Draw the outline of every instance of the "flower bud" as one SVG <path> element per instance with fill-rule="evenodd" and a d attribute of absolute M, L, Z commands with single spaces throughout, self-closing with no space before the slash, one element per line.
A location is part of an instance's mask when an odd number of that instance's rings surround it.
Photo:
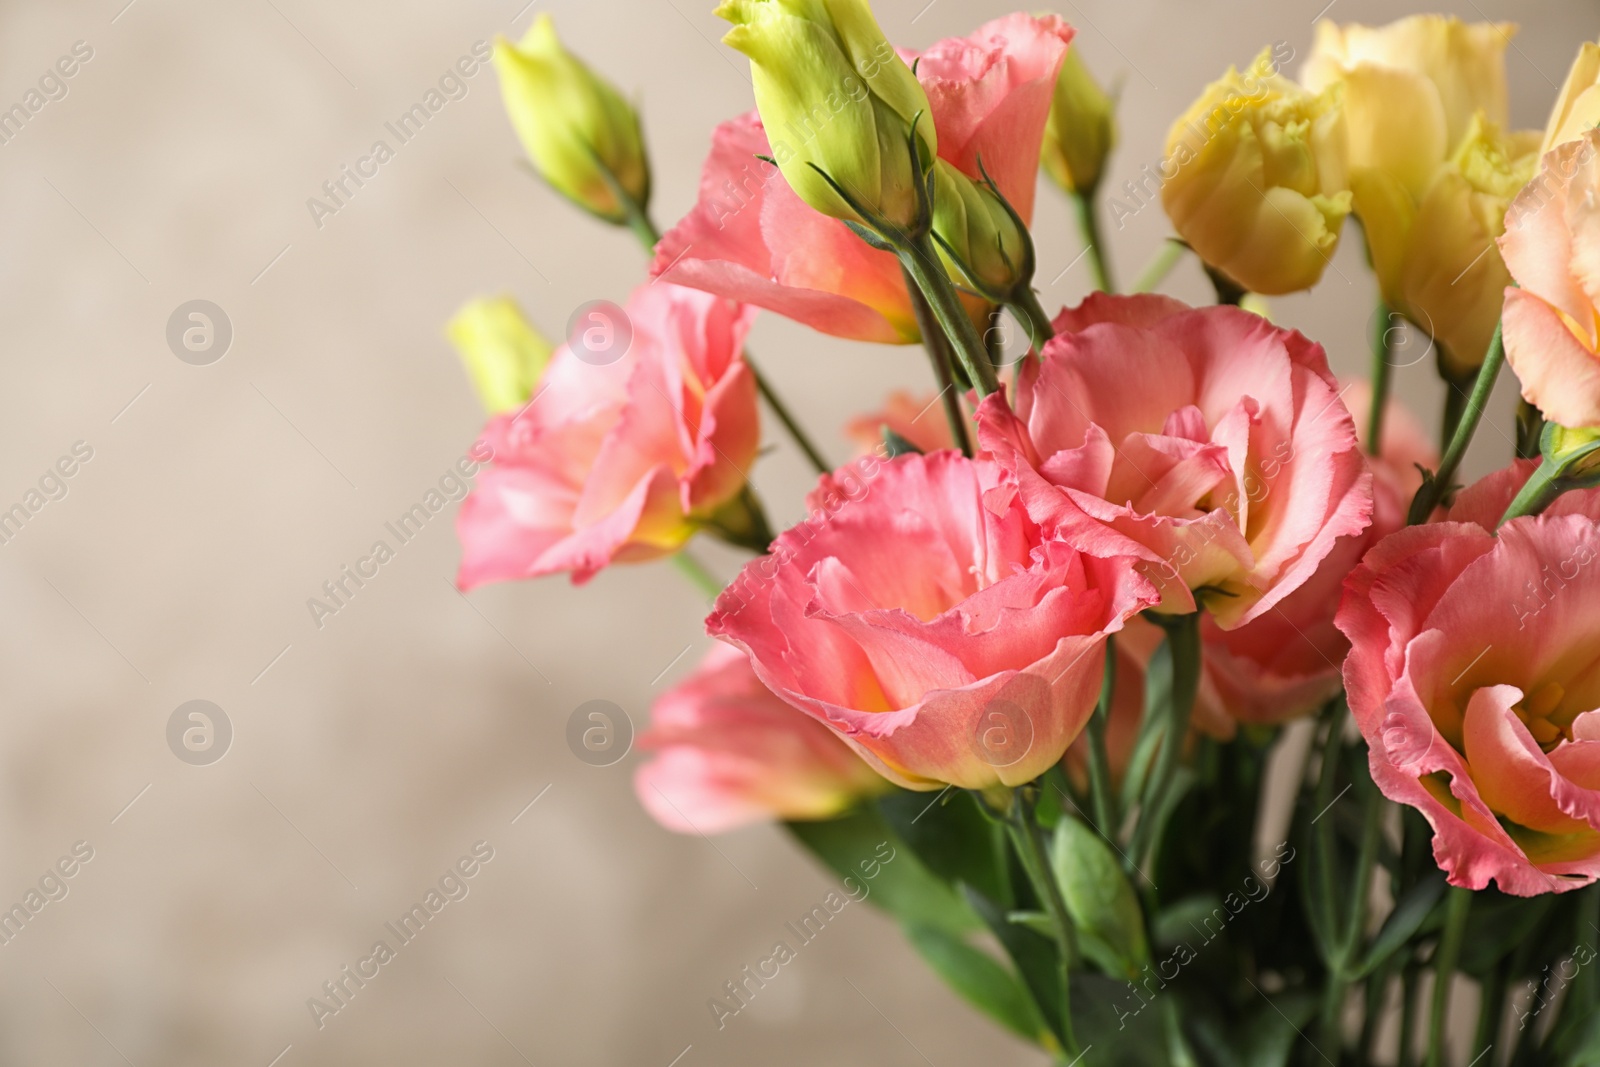
<path fill-rule="evenodd" d="M 863 212 L 892 225 L 908 228 L 917 218 L 919 176 L 913 163 L 909 140 L 914 119 L 925 168 L 937 155 L 937 140 L 925 90 L 885 38 L 865 0 L 724 0 L 716 13 L 734 25 L 723 41 L 749 57 L 759 115 L 772 143 L 774 159 L 793 191 L 814 209 L 833 217 L 866 223 Z M 829 180 L 841 188 L 860 211 L 839 194 Z"/>
<path fill-rule="evenodd" d="M 531 326 L 513 299 L 501 296 L 474 299 L 462 307 L 446 326 L 447 336 L 456 348 L 488 414 L 494 415 L 520 408 L 528 402 L 552 353 L 552 345 Z"/>
<path fill-rule="evenodd" d="M 1057 82 L 1043 144 L 1042 161 L 1048 174 L 1068 193 L 1090 195 L 1100 184 L 1105 163 L 1116 143 L 1115 103 L 1094 80 L 1079 56 L 1078 48 L 1068 48 Z"/>
<path fill-rule="evenodd" d="M 1562 468 L 1565 477 L 1578 481 L 1586 481 L 1600 475 L 1600 428 L 1593 427 L 1579 428 L 1570 428 L 1551 423 L 1542 449 L 1548 459 Z"/>
<path fill-rule="evenodd" d="M 1512 200 L 1535 173 L 1540 135 L 1536 131 L 1504 132 L 1480 113 L 1452 157 L 1438 170 L 1419 202 L 1379 172 L 1366 172 L 1355 179 L 1355 203 L 1365 229 L 1372 260 L 1385 301 L 1429 332 L 1438 343 L 1441 369 L 1453 379 L 1471 375 L 1481 365 L 1500 316 L 1504 290 L 1512 281 L 1495 241 L 1505 232 L 1505 217 Z"/>
<path fill-rule="evenodd" d="M 1123 871 L 1118 857 L 1099 834 L 1075 818 L 1064 816 L 1056 826 L 1052 860 L 1067 908 L 1078 930 L 1085 954 L 1109 974 L 1134 978 L 1150 959 L 1142 912 L 1133 888 Z"/>
<path fill-rule="evenodd" d="M 1346 185 L 1343 122 L 1336 89 L 1316 95 L 1275 73 L 1271 51 L 1266 49 L 1244 73 L 1232 68 L 1208 88 L 1168 134 L 1167 167 L 1174 171 L 1162 187 L 1163 203 L 1178 232 L 1205 262 L 1247 290 L 1275 296 L 1309 288 L 1318 281 L 1336 249 L 1352 200 Z"/>
<path fill-rule="evenodd" d="M 582 207 L 609 222 L 627 224 L 630 208 L 619 198 L 619 189 L 642 210 L 650 196 L 650 173 L 637 115 L 618 91 L 560 45 L 549 14 L 540 15 L 517 46 L 497 38 L 493 55 L 507 112 L 533 166 L 558 191 Z"/>
<path fill-rule="evenodd" d="M 1581 138 L 1589 131 L 1600 125 L 1600 45 L 1586 42 L 1582 46 L 1550 117 L 1540 155 L 1563 143 Z"/>
<path fill-rule="evenodd" d="M 1032 274 L 1032 247 L 1028 231 L 991 186 L 974 182 L 943 159 L 936 161 L 933 229 L 945 258 L 956 261 L 950 273 L 955 283 L 982 293 L 992 299 L 1000 300 L 1017 286 L 1028 283 Z"/>

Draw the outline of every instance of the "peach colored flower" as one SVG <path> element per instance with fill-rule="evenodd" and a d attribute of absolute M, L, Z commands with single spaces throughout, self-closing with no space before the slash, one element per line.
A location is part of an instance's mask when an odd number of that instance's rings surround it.
<path fill-rule="evenodd" d="M 1600 131 L 1590 131 L 1580 139 L 1562 143 L 1544 157 L 1542 170 L 1512 202 L 1499 246 L 1510 273 L 1521 287 L 1506 289 L 1503 326 L 1507 358 L 1522 384 L 1522 395 L 1552 421 L 1571 428 L 1600 425 Z"/>
<path fill-rule="evenodd" d="M 1057 336 L 1019 373 L 1015 414 L 996 393 L 979 408 L 980 441 L 1010 475 L 1031 517 L 1086 552 L 1136 555 L 1164 595 L 1160 611 L 1183 614 L 1203 604 L 1221 627 L 1232 630 L 1262 616 L 1310 579 L 1340 538 L 1364 531 L 1372 514 L 1372 488 L 1354 429 L 1320 345 L 1232 306 L 1194 309 L 1162 296 L 1120 297 L 1097 293 L 1056 320 Z"/>
<path fill-rule="evenodd" d="M 1354 645 L 1344 671 L 1352 711 L 1368 745 L 1373 778 L 1387 797 L 1419 809 L 1434 828 L 1434 855 L 1452 884 L 1482 890 L 1492 879 L 1503 892 L 1525 896 L 1580 888 L 1600 875 L 1600 639 L 1600 616 L 1591 609 L 1600 589 L 1600 493 L 1570 493 L 1543 515 L 1513 520 L 1495 535 L 1491 529 L 1533 466 L 1522 462 L 1468 489 L 1445 521 L 1401 530 L 1374 547 L 1349 579 L 1337 623 Z"/>
<path fill-rule="evenodd" d="M 641 804 L 663 826 L 681 833 L 717 833 L 767 819 L 824 819 L 840 813 L 861 798 L 886 790 L 890 785 L 823 726 L 776 697 L 756 676 L 744 652 L 719 642 L 711 649 L 693 673 L 658 699 L 652 707 L 650 727 L 638 737 L 639 748 L 656 756 L 635 770 L 635 788 Z"/>
<path fill-rule="evenodd" d="M 814 210 L 792 191 L 776 167 L 756 157 L 785 159 L 818 131 L 807 127 L 767 131 L 754 111 L 719 125 L 703 171 L 697 205 L 660 241 L 651 270 L 654 275 L 768 309 L 830 335 L 884 343 L 915 343 L 921 339 L 898 263 L 892 254 L 871 249 L 841 222 Z M 1025 220 L 1031 217 L 1039 160 L 1055 79 L 1073 31 L 1056 16 L 1013 15 L 984 25 L 969 37 L 940 41 L 923 53 L 900 52 L 907 61 L 918 60 L 917 75 L 929 100 L 941 157 L 971 178 L 979 179 L 978 158 Z M 968 309 L 980 316 L 983 303 L 971 298 Z"/>
<path fill-rule="evenodd" d="M 886 777 L 911 789 L 980 788 L 1029 782 L 1058 761 L 1082 727 L 1098 696 L 1106 637 L 1157 597 L 1128 558 L 1097 558 L 1046 536 L 1016 503 L 996 510 L 983 503 L 996 472 L 951 450 L 926 456 L 908 455 L 886 462 L 858 498 L 777 538 L 768 557 L 752 562 L 717 601 L 707 631 L 748 651 L 757 675 L 783 699 L 832 728 Z"/>
<path fill-rule="evenodd" d="M 665 283 L 638 288 L 626 307 L 633 339 L 625 354 L 608 362 L 563 344 L 548 364 L 529 403 L 519 411 L 491 418 L 483 434 L 495 460 L 463 503 L 456 526 L 464 550 L 457 581 L 464 590 L 483 583 L 569 571 L 581 583 L 610 563 L 654 559 L 678 550 L 716 509 L 740 493 L 760 442 L 756 385 L 740 354 L 753 312 L 725 300 Z"/>

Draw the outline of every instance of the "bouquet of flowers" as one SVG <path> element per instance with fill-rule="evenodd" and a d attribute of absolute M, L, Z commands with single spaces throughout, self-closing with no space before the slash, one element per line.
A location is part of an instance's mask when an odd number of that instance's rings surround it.
<path fill-rule="evenodd" d="M 865 0 L 723 0 L 727 45 L 749 58 L 756 108 L 716 128 L 694 209 L 663 235 L 649 213 L 651 173 L 638 117 L 620 93 L 559 42 L 547 16 L 493 53 L 510 120 L 539 176 L 601 222 L 632 228 L 653 258 L 627 305 L 586 304 L 554 349 L 506 297 L 470 302 L 448 329 L 491 415 L 477 454 L 493 457 L 460 513 L 461 587 L 671 558 L 715 600 L 705 626 L 722 643 L 654 708 L 635 779 L 641 804 L 668 829 L 707 834 L 773 818 L 849 885 L 864 879 L 928 964 L 975 1008 L 1064 1064 L 1600 1064 L 1600 885 L 1600 536 L 1600 46 L 1584 45 L 1544 133 L 1509 130 L 1503 54 L 1514 27 L 1419 15 L 1379 28 L 1318 22 L 1315 48 L 1291 75 L 1283 45 L 1211 83 L 1172 127 L 1160 162 L 1109 200 L 1098 195 L 1116 137 L 1115 106 L 1082 63 L 1061 17 L 1015 13 L 917 53 L 887 42 Z M 858 453 L 841 467 L 825 460 L 744 347 L 757 308 L 841 338 L 925 348 L 929 377 L 847 424 Z M 1354 213 L 1380 295 L 1370 381 L 1339 383 L 1319 343 L 1272 323 L 1264 297 L 1315 287 Z M 1040 166 L 1075 203 L 1098 290 L 1052 316 L 1035 294 L 1034 200 Z M 752 481 L 764 405 L 818 472 L 802 522 L 774 535 Z M 1098 223 L 1159 199 L 1176 233 L 1128 293 L 1116 290 Z M 1397 337 L 1412 330 L 1436 353 L 1445 429 L 1438 449 L 1389 395 Z M 1504 468 L 1465 488 L 1455 478 L 1506 362 L 1524 397 Z M 1179 258 L 1193 254 L 1216 285 L 1217 304 L 1194 308 L 1155 292 Z M 684 551 L 701 534 L 756 554 L 726 587 Z M 719 1026 L 755 991 L 732 982 L 707 1008 Z M 1014 359 L 994 342 L 1008 320 L 1029 343 Z"/>

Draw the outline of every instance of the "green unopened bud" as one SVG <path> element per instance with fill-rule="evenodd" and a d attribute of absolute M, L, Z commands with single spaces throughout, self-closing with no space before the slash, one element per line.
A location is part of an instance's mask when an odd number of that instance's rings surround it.
<path fill-rule="evenodd" d="M 756 103 L 777 163 L 789 185 L 808 205 L 829 216 L 869 224 L 879 220 L 906 229 L 917 220 L 918 178 L 909 147 L 914 120 L 925 166 L 937 156 L 937 141 L 925 91 L 885 38 L 865 0 L 724 0 L 716 13 L 734 25 L 723 41 L 750 58 Z"/>
<path fill-rule="evenodd" d="M 1600 428 L 1570 428 L 1548 423 L 1546 453 L 1551 461 L 1561 466 L 1565 476 L 1570 479 L 1585 481 L 1600 475 Z"/>
<path fill-rule="evenodd" d="M 1078 930 L 1084 954 L 1109 974 L 1136 977 L 1150 958 L 1141 907 L 1115 853 L 1100 835 L 1075 818 L 1063 817 L 1057 825 L 1051 860 L 1068 910 Z"/>
<path fill-rule="evenodd" d="M 447 325 L 446 332 L 459 354 L 487 412 L 493 415 L 520 408 L 530 399 L 552 353 L 552 345 L 530 325 L 515 302 L 510 297 L 477 298 L 463 306 Z"/>
<path fill-rule="evenodd" d="M 1105 164 L 1117 140 L 1114 102 L 1094 80 L 1080 58 L 1076 46 L 1067 51 L 1056 86 L 1046 130 L 1041 160 L 1048 174 L 1069 194 L 1091 195 L 1100 183 Z"/>
<path fill-rule="evenodd" d="M 942 252 L 953 264 L 952 279 L 996 302 L 1031 281 L 1033 253 L 1028 230 L 990 185 L 972 181 L 947 162 L 939 159 L 935 165 L 935 188 L 932 228 Z"/>
<path fill-rule="evenodd" d="M 534 168 L 557 190 L 582 207 L 608 221 L 624 225 L 631 213 L 621 197 L 628 197 L 641 211 L 648 203 L 650 188 L 649 166 L 636 113 L 615 88 L 594 73 L 560 44 L 548 13 L 539 16 L 517 46 L 498 38 L 492 53 L 508 115 Z"/>

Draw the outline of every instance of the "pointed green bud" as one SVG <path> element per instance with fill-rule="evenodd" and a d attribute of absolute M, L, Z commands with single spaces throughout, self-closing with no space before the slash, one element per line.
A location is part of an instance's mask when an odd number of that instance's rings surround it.
<path fill-rule="evenodd" d="M 1028 231 L 989 185 L 974 181 L 942 159 L 935 162 L 935 188 L 932 230 L 945 257 L 956 262 L 949 275 L 957 284 L 975 290 L 993 300 L 1001 300 L 1014 289 L 1031 281 L 1033 253 Z"/>
<path fill-rule="evenodd" d="M 447 325 L 446 333 L 458 352 L 488 414 L 495 415 L 522 407 L 531 397 L 552 353 L 552 345 L 530 325 L 515 302 L 510 297 L 477 298 L 463 306 Z"/>
<path fill-rule="evenodd" d="M 1057 824 L 1051 860 L 1069 913 L 1078 929 L 1084 953 L 1109 974 L 1136 977 L 1150 958 L 1141 906 L 1116 854 L 1100 835 L 1075 817 L 1063 817 Z"/>
<path fill-rule="evenodd" d="M 591 213 L 618 225 L 629 222 L 629 210 L 619 197 L 619 190 L 643 210 L 650 195 L 650 172 L 637 115 L 620 93 L 564 48 L 556 36 L 550 15 L 541 13 L 518 45 L 498 37 L 493 54 L 506 110 L 532 165 L 551 186 Z"/>
<path fill-rule="evenodd" d="M 1041 160 L 1048 174 L 1069 194 L 1090 195 L 1100 184 L 1105 164 L 1116 143 L 1115 103 L 1094 80 L 1080 58 L 1078 47 L 1068 48 L 1056 86 L 1046 130 Z"/>
<path fill-rule="evenodd" d="M 1546 432 L 1546 454 L 1550 460 L 1560 466 L 1568 479 L 1586 479 L 1600 474 L 1600 428 L 1571 428 L 1549 423 Z"/>
<path fill-rule="evenodd" d="M 908 147 L 914 119 L 925 162 L 937 157 L 937 141 L 926 95 L 915 76 L 885 38 L 865 0 L 724 0 L 716 13 L 734 25 L 723 41 L 749 57 L 758 110 L 773 150 L 773 157 L 790 186 L 809 205 L 828 216 L 866 223 L 881 221 L 906 229 L 917 220 L 917 177 Z M 858 213 L 828 181 L 829 177 L 863 210 Z"/>

